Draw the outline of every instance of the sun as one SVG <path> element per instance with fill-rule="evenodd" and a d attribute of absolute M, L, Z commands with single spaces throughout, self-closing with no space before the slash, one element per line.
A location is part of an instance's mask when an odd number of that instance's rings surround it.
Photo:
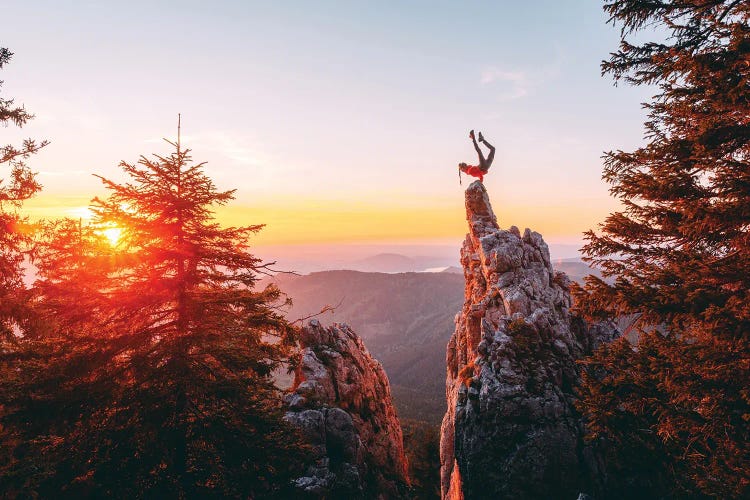
<path fill-rule="evenodd" d="M 118 245 L 122 232 L 122 228 L 116 227 L 111 227 L 101 231 L 101 234 L 106 237 L 110 245 L 114 247 Z"/>

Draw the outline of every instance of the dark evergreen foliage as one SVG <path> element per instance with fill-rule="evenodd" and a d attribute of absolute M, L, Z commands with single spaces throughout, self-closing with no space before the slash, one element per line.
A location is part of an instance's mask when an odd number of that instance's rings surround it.
<path fill-rule="evenodd" d="M 581 407 L 588 418 L 590 435 L 609 443 L 611 464 L 619 473 L 651 478 L 654 491 L 667 490 L 674 495 L 734 498 L 750 496 L 750 391 L 746 388 L 750 375 L 750 154 L 750 2 L 737 0 L 680 0 L 668 1 L 616 0 L 604 4 L 611 22 L 621 27 L 622 45 L 602 66 L 603 72 L 629 84 L 654 86 L 657 94 L 645 106 L 649 113 L 646 128 L 646 144 L 632 152 L 615 151 L 605 154 L 604 178 L 624 208 L 606 218 L 599 233 L 589 232 L 584 252 L 615 284 L 589 276 L 584 288 L 573 287 L 579 310 L 592 318 L 632 315 L 643 337 L 633 349 L 622 342 L 602 350 L 590 362 Z M 634 35 L 655 40 L 633 42 Z"/>
<path fill-rule="evenodd" d="M 440 458 L 439 454 L 440 426 L 422 421 L 401 419 L 404 442 L 404 448 L 409 468 L 409 476 L 411 483 L 409 498 L 416 500 L 431 500 L 440 498 Z"/>
<path fill-rule="evenodd" d="M 43 497 L 254 498 L 285 495 L 304 460 L 304 447 L 293 429 L 283 421 L 279 395 L 270 375 L 289 355 L 295 341 L 295 331 L 277 310 L 281 297 L 277 287 L 255 290 L 256 279 L 266 266 L 248 251 L 248 238 L 262 227 L 222 228 L 214 221 L 212 209 L 233 199 L 233 191 L 219 192 L 203 171 L 178 144 L 170 143 L 176 149 L 170 156 L 120 164 L 130 180 L 122 185 L 102 178 L 111 196 L 93 201 L 94 218 L 90 227 L 68 220 L 49 225 L 36 256 L 40 277 L 36 285 L 35 308 L 40 318 L 37 330 L 3 349 L 1 360 L 0 420 L 7 461 L 0 466 L 7 493 L 25 492 Z M 103 234 L 114 227 L 122 232 L 115 246 Z"/>

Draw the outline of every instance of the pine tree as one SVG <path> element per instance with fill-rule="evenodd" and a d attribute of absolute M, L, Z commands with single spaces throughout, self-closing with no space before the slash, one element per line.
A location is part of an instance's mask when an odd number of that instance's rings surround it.
<path fill-rule="evenodd" d="M 588 365 L 597 367 L 584 383 L 582 406 L 593 436 L 610 440 L 622 471 L 644 472 L 644 460 L 632 451 L 640 442 L 642 455 L 665 452 L 662 474 L 680 495 L 707 495 L 730 498 L 750 495 L 750 391 L 747 384 L 750 379 L 750 205 L 750 3 L 738 0 L 663 1 L 617 0 L 604 4 L 612 23 L 621 25 L 621 45 L 602 66 L 603 72 L 632 85 L 652 85 L 658 93 L 644 106 L 648 111 L 646 144 L 632 152 L 616 151 L 605 154 L 604 178 L 624 208 L 606 218 L 599 233 L 588 232 L 584 254 L 614 280 L 613 285 L 589 276 L 584 289 L 574 289 L 579 310 L 592 318 L 631 316 L 649 347 L 621 345 L 601 351 Z M 657 41 L 632 41 L 634 34 L 641 40 L 657 36 Z"/>
<path fill-rule="evenodd" d="M 36 306 L 49 330 L 30 338 L 6 357 L 0 403 L 7 447 L 13 450 L 13 458 L 3 471 L 8 484 L 46 496 L 128 496 L 161 498 L 258 497 L 283 494 L 301 464 L 304 450 L 294 431 L 282 420 L 279 393 L 273 384 L 272 371 L 288 358 L 296 332 L 277 310 L 281 295 L 277 288 L 254 289 L 265 265 L 248 251 L 248 240 L 261 226 L 223 228 L 214 220 L 212 209 L 233 199 L 233 191 L 219 191 L 203 171 L 204 163 L 195 164 L 177 141 L 170 156 L 141 157 L 137 164 L 120 164 L 131 181 L 121 184 L 101 178 L 111 195 L 93 201 L 94 218 L 87 228 L 72 221 L 57 224 L 40 251 Z M 103 235 L 108 228 L 122 231 L 114 248 Z"/>
<path fill-rule="evenodd" d="M 10 145 L 0 146 L 0 169 L 9 168 L 9 175 L 4 178 L 0 175 L 0 336 L 10 337 L 17 328 L 25 323 L 28 317 L 24 309 L 23 262 L 28 241 L 28 221 L 18 214 L 18 210 L 24 201 L 32 196 L 41 189 L 33 174 L 24 161 L 48 143 L 44 141 L 38 143 L 32 139 L 26 139 L 20 147 Z M 22 128 L 33 116 L 22 106 L 17 106 L 13 99 L 0 98 L 0 125 L 6 126 L 10 123 Z M 10 61 L 13 55 L 8 49 L 0 47 L 0 70 Z"/>

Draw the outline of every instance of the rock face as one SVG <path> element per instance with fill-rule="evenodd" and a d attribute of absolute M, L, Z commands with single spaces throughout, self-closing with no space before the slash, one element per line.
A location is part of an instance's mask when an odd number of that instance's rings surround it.
<path fill-rule="evenodd" d="M 284 398 L 289 408 L 284 418 L 301 428 L 313 448 L 314 462 L 296 483 L 301 495 L 313 498 L 402 498 L 408 487 L 407 469 L 401 427 L 392 402 L 388 379 L 379 362 L 372 358 L 359 337 L 345 324 L 334 324 L 326 329 L 316 320 L 312 320 L 302 329 L 301 342 L 303 348 L 301 363 L 296 373 L 292 392 Z"/>
<path fill-rule="evenodd" d="M 573 388 L 579 379 L 575 361 L 603 341 L 611 340 L 618 332 L 608 324 L 590 328 L 570 314 L 569 280 L 565 274 L 553 272 L 547 245 L 539 234 L 526 229 L 522 236 L 516 227 L 500 230 L 483 184 L 475 182 L 466 190 L 466 207 L 469 230 L 461 251 L 465 280 L 465 303 L 456 318 L 456 328 L 447 348 L 447 409 L 441 429 L 441 489 L 443 498 L 459 499 L 490 498 L 576 498 L 580 491 L 590 491 L 590 478 L 596 461 L 581 440 L 581 423 L 573 405 Z"/>

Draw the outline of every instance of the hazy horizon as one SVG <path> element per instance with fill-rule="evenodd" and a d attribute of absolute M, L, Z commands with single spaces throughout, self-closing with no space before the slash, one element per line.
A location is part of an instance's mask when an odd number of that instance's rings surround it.
<path fill-rule="evenodd" d="M 255 247 L 254 252 L 264 260 L 276 262 L 274 268 L 278 270 L 305 273 L 320 271 L 348 269 L 355 270 L 370 270 L 364 261 L 375 257 L 391 254 L 412 259 L 414 263 L 413 271 L 424 271 L 428 269 L 452 266 L 460 267 L 460 257 L 459 253 L 463 237 L 454 245 L 445 243 L 397 244 L 382 243 L 378 244 L 339 244 L 273 245 Z M 574 259 L 579 259 L 578 245 L 549 243 L 551 259 L 555 261 Z M 420 266 L 423 261 L 428 263 Z"/>

